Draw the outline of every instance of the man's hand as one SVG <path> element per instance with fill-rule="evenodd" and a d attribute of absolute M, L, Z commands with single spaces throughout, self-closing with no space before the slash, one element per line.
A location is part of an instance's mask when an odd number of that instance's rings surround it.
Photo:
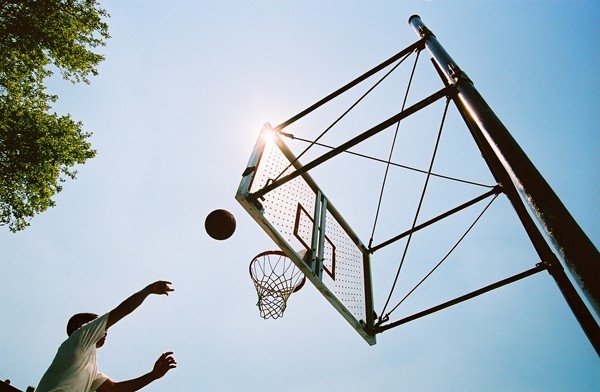
<path fill-rule="evenodd" d="M 156 379 L 163 377 L 168 371 L 176 367 L 176 362 L 172 355 L 174 352 L 166 352 L 159 357 L 155 363 L 151 373 Z"/>
<path fill-rule="evenodd" d="M 119 382 L 115 382 L 109 379 L 104 382 L 101 386 L 96 389 L 97 392 L 125 392 L 138 391 L 156 380 L 162 377 L 171 369 L 176 368 L 176 362 L 172 356 L 173 352 L 166 352 L 161 355 L 155 363 L 152 371 L 134 379 Z"/>
<path fill-rule="evenodd" d="M 170 289 L 171 282 L 165 281 L 157 281 L 145 287 L 149 293 L 153 294 L 162 295 L 168 295 L 170 291 L 171 292 L 175 290 L 171 288 Z"/>

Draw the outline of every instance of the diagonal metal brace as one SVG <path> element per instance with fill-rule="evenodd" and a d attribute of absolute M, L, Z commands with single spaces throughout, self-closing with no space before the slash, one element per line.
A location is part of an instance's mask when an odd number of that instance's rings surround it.
<path fill-rule="evenodd" d="M 353 138 L 301 167 L 297 168 L 294 172 L 282 177 L 259 190 L 252 195 L 253 198 L 258 199 L 262 197 L 267 193 L 280 186 L 307 172 L 324 162 L 336 156 L 352 147 L 390 127 L 394 124 L 424 108 L 444 97 L 450 96 L 453 92 L 454 88 L 449 86 L 443 88 L 422 100 L 391 117 L 361 134 Z"/>
<path fill-rule="evenodd" d="M 374 328 L 374 334 L 381 333 L 387 330 L 403 324 L 407 323 L 465 301 L 473 298 L 493 290 L 512 283 L 540 272 L 545 270 L 548 268 L 542 263 L 538 263 L 535 267 L 523 272 L 502 280 L 446 302 L 391 323 L 384 325 L 376 325 Z"/>
<path fill-rule="evenodd" d="M 371 254 L 382 248 L 395 242 L 409 235 L 441 220 L 447 217 L 473 205 L 493 195 L 497 195 L 502 192 L 502 187 L 499 184 L 489 191 L 475 198 L 452 209 L 440 215 L 414 227 L 412 230 L 408 230 L 385 241 L 375 246 L 370 247 L 368 250 Z"/>

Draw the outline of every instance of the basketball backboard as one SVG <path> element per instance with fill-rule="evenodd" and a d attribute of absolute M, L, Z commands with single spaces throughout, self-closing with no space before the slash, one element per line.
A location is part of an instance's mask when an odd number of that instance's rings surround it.
<path fill-rule="evenodd" d="M 276 132 L 267 123 L 261 131 L 235 197 L 240 203 L 333 306 L 371 346 L 377 342 L 372 331 L 374 320 L 372 301 L 369 252 L 335 208 L 324 192 L 306 172 L 271 189 L 267 189 L 274 181 L 299 169 L 301 165 Z"/>

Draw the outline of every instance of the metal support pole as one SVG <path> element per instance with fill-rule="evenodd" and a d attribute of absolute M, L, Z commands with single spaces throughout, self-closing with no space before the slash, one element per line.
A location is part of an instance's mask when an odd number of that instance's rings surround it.
<path fill-rule="evenodd" d="M 413 15 L 408 22 L 420 37 L 426 41 L 426 46 L 443 78 L 445 83 L 455 87 L 454 101 L 466 122 L 493 174 L 500 183 L 513 206 L 540 257 L 545 264 L 594 347 L 600 354 L 600 328 L 566 276 L 554 253 L 524 207 L 520 192 L 569 269 L 577 283 L 598 315 L 600 315 L 600 255 L 597 249 L 570 214 L 560 200 L 499 119 L 475 88 L 472 82 L 447 53 L 430 30 L 424 25 L 419 16 Z"/>

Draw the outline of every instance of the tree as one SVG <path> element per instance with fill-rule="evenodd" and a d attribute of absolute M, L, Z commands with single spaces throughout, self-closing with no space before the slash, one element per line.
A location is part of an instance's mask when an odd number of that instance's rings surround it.
<path fill-rule="evenodd" d="M 96 152 L 87 140 L 92 134 L 83 130 L 83 124 L 72 119 L 70 115 L 61 116 L 51 112 L 51 106 L 59 97 L 47 93 L 44 80 L 58 70 L 64 79 L 74 83 L 89 83 L 88 75 L 98 75 L 97 66 L 105 58 L 92 50 L 105 44 L 109 38 L 108 25 L 103 21 L 110 16 L 95 0 L 21 0 L 7 1 L 1 0 L 0 5 L 0 226 L 7 225 L 12 232 L 25 229 L 33 216 L 55 205 L 53 197 L 62 190 L 62 183 L 69 179 L 75 179 L 77 173 L 74 166 L 94 157 Z"/>

